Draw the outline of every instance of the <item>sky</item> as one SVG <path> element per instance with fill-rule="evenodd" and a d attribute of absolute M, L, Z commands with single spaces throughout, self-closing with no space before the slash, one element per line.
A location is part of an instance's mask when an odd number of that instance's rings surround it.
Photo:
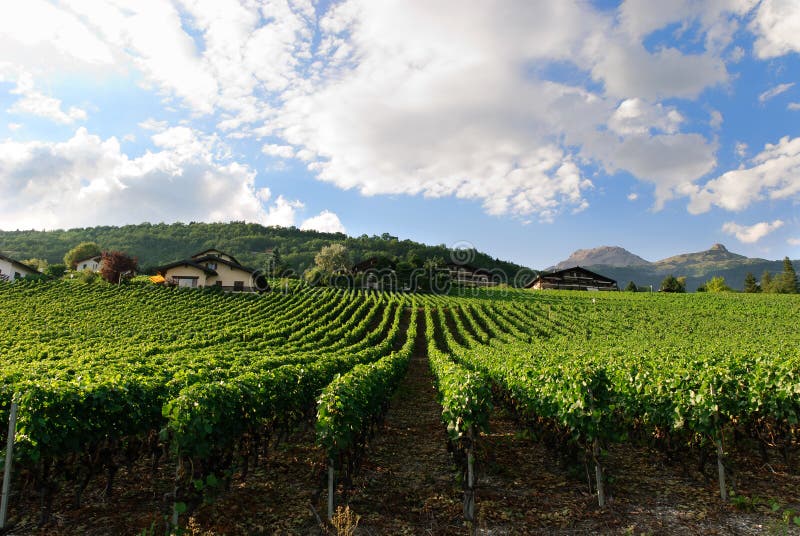
<path fill-rule="evenodd" d="M 390 234 L 431 244 L 467 246 L 537 269 L 551 266 L 581 247 L 621 246 L 651 261 L 724 243 L 733 252 L 771 259 L 800 256 L 800 3 L 796 0 L 597 0 L 471 2 L 415 0 L 9 0 L 0 7 L 0 230 L 53 229 L 148 222 L 239 221 L 369 235 Z"/>

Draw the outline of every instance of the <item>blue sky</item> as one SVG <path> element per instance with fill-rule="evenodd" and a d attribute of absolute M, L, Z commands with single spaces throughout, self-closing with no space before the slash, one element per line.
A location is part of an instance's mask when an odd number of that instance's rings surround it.
<path fill-rule="evenodd" d="M 732 0 L 505 2 L 501 4 L 403 0 L 258 0 L 60 1 L 29 0 L 4 4 L 0 30 L 0 229 L 47 229 L 163 221 L 247 221 L 368 235 L 386 233 L 434 244 L 472 244 L 482 251 L 538 269 L 552 265 L 579 248 L 618 244 L 650 260 L 725 243 L 732 251 L 765 258 L 800 257 L 800 83 L 800 3 L 792 0 Z"/>

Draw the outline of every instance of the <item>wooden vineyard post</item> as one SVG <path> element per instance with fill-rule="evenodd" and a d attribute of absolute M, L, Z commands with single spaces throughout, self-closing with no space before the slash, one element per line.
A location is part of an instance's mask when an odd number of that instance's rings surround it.
<path fill-rule="evenodd" d="M 467 477 L 464 500 L 464 514 L 465 520 L 471 523 L 475 522 L 475 496 L 474 487 L 475 483 L 474 470 L 474 430 L 470 429 L 467 446 Z"/>
<path fill-rule="evenodd" d="M 723 460 L 724 455 L 722 442 L 719 436 L 716 441 L 717 453 L 718 476 L 719 480 L 720 495 L 723 502 L 727 502 L 728 498 L 725 470 Z"/>
<path fill-rule="evenodd" d="M 605 494 L 603 478 L 603 470 L 600 461 L 601 452 L 599 439 L 595 438 L 593 442 L 592 455 L 595 467 L 596 484 L 598 496 L 598 503 L 601 508 L 605 506 Z"/>
<path fill-rule="evenodd" d="M 13 452 L 16 430 L 16 422 L 18 410 L 18 403 L 12 402 L 10 410 L 9 423 L 6 453 L 4 468 L 2 490 L 2 498 L 0 504 L 0 529 L 5 529 L 6 527 L 8 506 L 12 473 Z"/>
<path fill-rule="evenodd" d="M 173 496 L 173 509 L 171 522 L 172 528 L 177 529 L 179 524 L 179 516 L 181 512 L 179 510 L 178 496 L 179 488 L 179 481 L 181 470 L 181 458 L 182 457 L 178 456 L 176 467 Z"/>
<path fill-rule="evenodd" d="M 728 498 L 725 469 L 723 461 L 724 457 L 724 452 L 722 442 L 722 430 L 719 426 L 719 412 L 716 416 L 717 422 L 717 430 L 715 442 L 717 453 L 718 479 L 719 481 L 720 495 L 722 502 L 727 502 Z M 714 401 L 716 396 L 713 384 L 710 389 L 712 398 Z"/>
<path fill-rule="evenodd" d="M 333 459 L 329 459 L 328 478 L 328 502 L 327 506 L 328 514 L 328 521 L 332 520 L 334 515 L 334 501 L 335 481 L 335 477 L 334 464 Z"/>

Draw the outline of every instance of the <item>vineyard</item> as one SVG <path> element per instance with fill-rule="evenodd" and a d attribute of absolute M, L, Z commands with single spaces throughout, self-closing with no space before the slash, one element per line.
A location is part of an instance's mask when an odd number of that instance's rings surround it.
<path fill-rule="evenodd" d="M 741 460 L 760 459 L 764 481 L 777 471 L 796 484 L 800 412 L 800 301 L 788 295 L 670 295 L 482 290 L 466 296 L 409 295 L 301 287 L 257 296 L 151 286 L 91 286 L 61 282 L 0 283 L 0 423 L 8 423 L 13 406 L 16 419 L 10 501 L 11 519 L 32 532 L 51 523 L 65 503 L 79 510 L 90 492 L 113 503 L 121 472 L 163 485 L 151 475 L 169 473 L 169 490 L 151 495 L 148 507 L 171 526 L 184 526 L 199 508 L 225 498 L 233 483 L 253 479 L 268 459 L 301 434 L 320 461 L 311 510 L 322 520 L 344 502 L 374 442 L 413 359 L 422 359 L 432 375 L 445 443 L 453 460 L 452 482 L 463 492 L 462 524 L 482 524 L 481 466 L 493 419 L 502 411 L 519 431 L 557 454 L 564 466 L 584 468 L 573 479 L 576 490 L 588 485 L 594 509 L 612 509 L 621 492 L 614 483 L 626 461 L 614 458 L 617 445 L 661 453 L 665 460 L 689 461 L 714 478 L 708 482 L 722 505 L 737 500 L 746 484 L 736 477 Z M 800 508 L 795 497 L 772 497 L 791 524 L 800 524 Z M 6 424 L 0 426 L 0 445 L 8 441 Z M 121 529 L 133 533 L 148 527 L 128 526 Z"/>

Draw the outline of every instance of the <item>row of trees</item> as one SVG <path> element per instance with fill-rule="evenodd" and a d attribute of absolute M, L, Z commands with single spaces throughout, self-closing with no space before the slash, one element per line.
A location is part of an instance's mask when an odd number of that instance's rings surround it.
<path fill-rule="evenodd" d="M 95 257 L 101 257 L 99 277 L 110 283 L 119 283 L 134 276 L 138 270 L 137 260 L 119 251 L 103 251 L 95 242 L 82 242 L 67 252 L 64 257 L 63 264 L 59 263 L 51 264 L 45 259 L 37 258 L 27 259 L 22 263 L 34 268 L 44 276 L 52 278 L 63 278 L 67 273 L 76 271 L 78 262 Z M 92 282 L 99 276 L 93 272 L 89 271 L 77 275 L 86 282 Z"/>
<path fill-rule="evenodd" d="M 796 294 L 800 293 L 800 281 L 790 259 L 786 256 L 783 261 L 783 271 L 774 275 L 765 270 L 759 282 L 751 272 L 747 273 L 744 280 L 743 293 L 767 293 Z M 662 280 L 659 291 L 664 292 L 682 293 L 686 291 L 686 277 L 677 277 L 669 275 Z M 727 284 L 724 277 L 715 276 L 697 289 L 700 292 L 708 292 L 713 293 L 734 291 Z M 631 281 L 624 290 L 634 292 L 643 290 Z"/>

